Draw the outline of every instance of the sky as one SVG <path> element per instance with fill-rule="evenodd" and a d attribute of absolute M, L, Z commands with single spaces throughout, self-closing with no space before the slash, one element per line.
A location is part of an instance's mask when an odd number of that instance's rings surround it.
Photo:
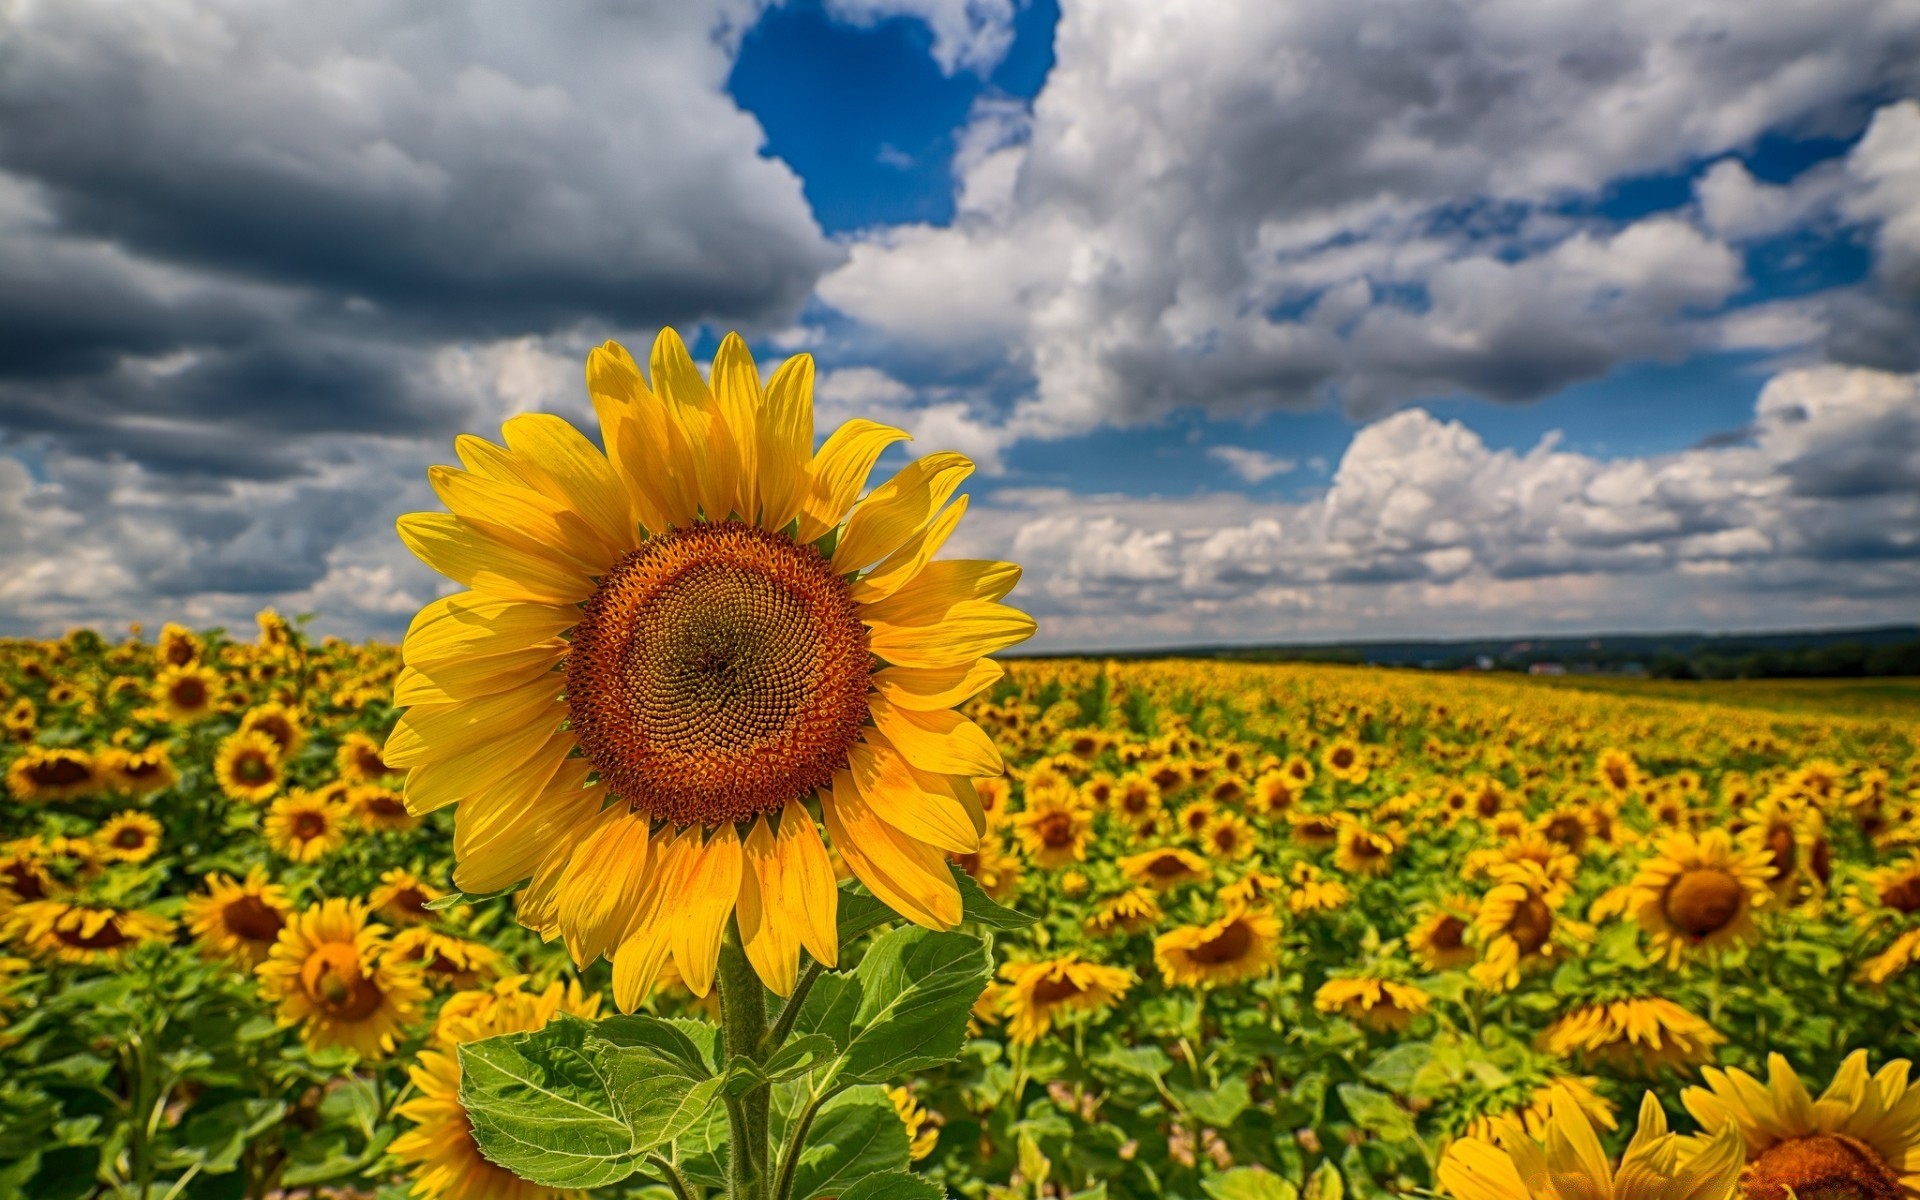
<path fill-rule="evenodd" d="M 790 353 L 816 356 L 819 430 L 861 414 L 914 434 L 882 467 L 940 448 L 972 456 L 971 508 L 948 553 L 1012 558 L 1027 569 L 1013 600 L 1038 616 L 1040 650 L 1622 631 L 1829 628 L 1920 619 L 1920 7 L 1911 0 L 1433 0 L 792 0 L 553 0 L 549 3 L 241 0 L 19 0 L 0 8 L 0 634 L 56 634 L 75 624 L 241 624 L 269 604 L 340 636 L 393 638 L 446 584 L 410 558 L 392 531 L 398 513 L 437 508 L 424 469 L 519 411 L 556 411 L 591 429 L 583 356 L 610 337 L 638 353 L 670 324 L 703 356 L 738 329 L 769 371 Z"/>

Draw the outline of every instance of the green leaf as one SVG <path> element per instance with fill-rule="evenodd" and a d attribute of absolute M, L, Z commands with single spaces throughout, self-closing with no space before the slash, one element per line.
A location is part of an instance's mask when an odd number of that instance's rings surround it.
<path fill-rule="evenodd" d="M 511 895 L 524 884 L 517 884 L 510 887 L 486 893 L 472 894 L 459 891 L 455 891 L 426 903 L 423 907 L 429 911 L 441 911 L 457 907 L 470 905 Z"/>
<path fill-rule="evenodd" d="M 721 1080 L 650 1043 L 626 1044 L 597 1037 L 593 1024 L 563 1015 L 541 1030 L 486 1039 L 460 1046 L 461 1098 L 470 1119 L 474 1140 L 486 1157 L 531 1182 L 554 1188 L 592 1188 L 622 1180 L 637 1170 L 645 1154 L 677 1137 L 708 1112 L 718 1099 Z M 638 1027 L 629 1021 L 614 1028 L 617 1035 L 635 1036 Z"/>
<path fill-rule="evenodd" d="M 1202 1188 L 1212 1200 L 1298 1200 L 1299 1190 L 1294 1184 L 1267 1170 L 1254 1167 L 1240 1167 L 1202 1180 Z"/>
<path fill-rule="evenodd" d="M 203 1174 L 220 1174 L 233 1170 L 250 1142 L 282 1119 L 287 1106 L 279 1100 L 248 1098 L 232 1100 L 193 1114 L 184 1125 L 182 1140 L 186 1154 L 200 1165 Z"/>
<path fill-rule="evenodd" d="M 1339 1098 L 1356 1124 L 1386 1142 L 1413 1141 L 1416 1135 L 1412 1116 L 1385 1093 L 1356 1084 L 1340 1084 L 1336 1090 Z"/>
<path fill-rule="evenodd" d="M 1037 922 L 1037 918 L 999 904 L 986 895 L 975 880 L 956 865 L 949 864 L 960 892 L 963 906 L 963 920 L 975 923 L 996 931 L 1010 931 L 1029 927 Z"/>
<path fill-rule="evenodd" d="M 837 911 L 837 927 L 839 944 L 843 948 L 865 933 L 898 918 L 898 914 L 856 882 L 840 887 Z"/>
<path fill-rule="evenodd" d="M 1208 1126 L 1218 1129 L 1230 1129 L 1251 1103 L 1250 1088 L 1244 1079 L 1232 1078 L 1210 1091 L 1180 1089 L 1176 1094 L 1190 1113 Z"/>
<path fill-rule="evenodd" d="M 840 1200 L 945 1200 L 946 1193 L 940 1186 L 922 1177 L 899 1172 L 868 1175 L 840 1193 Z"/>
<path fill-rule="evenodd" d="M 1151 1082 L 1161 1080 L 1172 1068 L 1172 1061 L 1164 1051 L 1153 1045 L 1137 1046 L 1113 1046 L 1098 1053 L 1092 1058 L 1093 1065 L 1110 1067 L 1124 1074 L 1131 1075 Z"/>
<path fill-rule="evenodd" d="M 1331 1162 L 1323 1161 L 1308 1180 L 1304 1195 L 1304 1200 L 1343 1200 L 1344 1189 L 1341 1175 Z"/>
<path fill-rule="evenodd" d="M 619 1046 L 651 1050 L 680 1063 L 699 1079 L 713 1072 L 710 1057 L 715 1041 L 711 1033 L 712 1027 L 702 1023 L 690 1033 L 683 1022 L 670 1021 L 645 1014 L 630 1014 L 605 1018 L 593 1026 L 592 1037 Z M 708 1031 L 698 1042 L 692 1034 Z"/>
<path fill-rule="evenodd" d="M 903 1125 L 884 1089 L 878 1086 L 854 1087 L 827 1102 L 817 1113 L 794 1174 L 794 1198 L 808 1200 L 813 1196 L 843 1194 L 854 1181 L 882 1172 L 905 1172 L 909 1165 L 909 1141 Z"/>
<path fill-rule="evenodd" d="M 1393 1047 L 1370 1062 L 1362 1073 L 1364 1078 L 1402 1096 L 1411 1095 L 1417 1078 L 1432 1057 L 1433 1051 L 1429 1043 L 1421 1042 L 1408 1042 Z"/>
<path fill-rule="evenodd" d="M 909 925 L 890 931 L 875 942 L 852 973 L 825 973 L 811 992 L 796 1024 L 798 1034 L 818 1034 L 831 1040 L 842 1052 L 836 1070 L 839 1079 L 849 1082 L 883 1082 L 902 1074 L 949 1062 L 959 1055 L 971 1006 L 987 984 L 991 968 L 986 942 L 974 934 L 931 931 Z"/>

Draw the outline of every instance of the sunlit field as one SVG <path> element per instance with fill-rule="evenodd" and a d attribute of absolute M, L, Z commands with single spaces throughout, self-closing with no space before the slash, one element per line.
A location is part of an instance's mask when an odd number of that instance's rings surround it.
<path fill-rule="evenodd" d="M 991 938 L 991 983 L 973 1005 L 956 1061 L 846 1090 L 814 1123 L 832 1135 L 785 1183 L 792 1198 L 830 1197 L 869 1171 L 901 1170 L 967 1197 L 1154 1196 L 1254 1200 L 1420 1193 L 1507 1129 L 1591 1128 L 1608 1155 L 1669 1128 L 1746 1167 L 1747 1195 L 1768 1197 L 1768 1155 L 1872 1152 L 1888 1171 L 1916 1171 L 1920 1100 L 1886 1064 L 1920 1047 L 1920 691 L 1911 683 L 1680 684 L 1179 661 L 1018 660 L 964 711 L 995 737 L 1009 773 L 977 784 L 988 828 L 978 853 L 957 856 L 969 930 Z M 515 921 L 515 898 L 453 892 L 454 809 L 412 813 L 381 755 L 395 718 L 396 649 L 309 638 L 269 612 L 258 630 L 0 642 L 0 766 L 8 797 L 0 817 L 0 1196 L 550 1196 L 477 1158 L 462 1104 L 460 1043 L 615 1010 L 607 962 L 584 969 Z M 713 1112 L 676 1124 L 669 1158 L 689 1195 L 729 1185 Z M 712 1051 L 716 995 L 696 999 L 669 964 L 642 1006 Z M 842 973 L 898 918 L 865 898 L 828 839 L 841 886 Z M 671 1196 L 643 1171 L 592 1194 Z"/>

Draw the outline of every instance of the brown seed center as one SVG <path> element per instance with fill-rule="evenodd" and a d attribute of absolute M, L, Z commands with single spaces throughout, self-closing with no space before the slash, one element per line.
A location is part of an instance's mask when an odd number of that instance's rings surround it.
<path fill-rule="evenodd" d="M 1193 959 L 1199 963 L 1213 965 L 1237 962 L 1246 956 L 1252 947 L 1254 937 L 1252 928 L 1244 918 L 1236 918 L 1214 937 L 1197 945 L 1192 952 Z"/>
<path fill-rule="evenodd" d="M 570 718 L 584 752 L 611 790 L 650 817 L 685 825 L 744 821 L 830 784 L 866 722 L 872 661 L 868 636 L 846 584 L 815 549 L 738 522 L 695 525 L 656 537 L 615 564 L 586 605 L 568 661 L 567 694 Z"/>
<path fill-rule="evenodd" d="M 1920 863 L 1904 875 L 1891 880 L 1881 888 L 1880 895 L 1883 904 L 1905 914 L 1920 912 Z"/>
<path fill-rule="evenodd" d="M 1669 886 L 1663 902 L 1664 914 L 1674 927 L 1693 937 L 1704 937 L 1724 929 L 1740 915 L 1746 902 L 1746 893 L 1739 881 L 1721 869 L 1703 868 L 1685 872 Z"/>
<path fill-rule="evenodd" d="M 221 917 L 229 932 L 246 941 L 257 943 L 270 943 L 276 940 L 285 923 L 281 914 L 257 896 L 245 895 L 225 905 Z"/>
<path fill-rule="evenodd" d="M 1742 1189 L 1747 1200 L 1845 1200 L 1900 1200 L 1904 1193 L 1900 1179 L 1876 1150 L 1852 1137 L 1834 1134 L 1804 1137 L 1780 1142 L 1764 1151 L 1746 1170 Z"/>

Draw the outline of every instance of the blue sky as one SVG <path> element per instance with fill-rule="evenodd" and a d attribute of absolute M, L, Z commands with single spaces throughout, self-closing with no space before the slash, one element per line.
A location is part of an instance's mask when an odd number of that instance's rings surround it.
<path fill-rule="evenodd" d="M 203 0 L 127 22 L 108 0 L 79 0 L 0 21 L 0 633 L 133 618 L 231 621 L 266 603 L 319 612 L 326 629 L 391 636 L 438 585 L 394 544 L 392 516 L 433 503 L 421 471 L 460 433 L 536 407 L 589 421 L 577 366 L 587 346 L 612 336 L 638 348 L 671 323 L 703 354 L 737 327 L 767 362 L 803 349 L 818 360 L 821 421 L 876 415 L 916 434 L 907 454 L 951 445 L 981 464 L 960 549 L 1028 561 L 1023 595 L 1054 647 L 1689 627 L 1747 629 L 1905 620 L 1920 572 L 1920 197 L 1920 15 L 1901 0 L 1638 1 L 1612 12 L 1540 6 L 1522 23 L 1495 6 L 1236 0 L 1190 9 L 1135 0 L 708 0 L 630 8 L 476 0 L 424 14 L 399 0 L 356 0 L 293 24 L 269 5 Z"/>

